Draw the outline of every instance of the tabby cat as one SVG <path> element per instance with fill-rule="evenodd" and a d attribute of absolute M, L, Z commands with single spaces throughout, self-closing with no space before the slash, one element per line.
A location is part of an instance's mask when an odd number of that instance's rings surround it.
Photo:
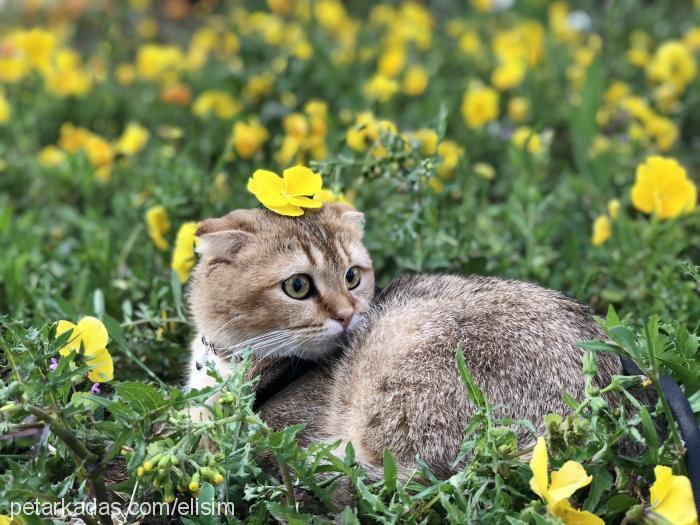
<path fill-rule="evenodd" d="M 531 284 L 488 277 L 449 275 L 408 275 L 395 280 L 374 298 L 375 286 L 371 260 L 363 244 L 363 214 L 345 205 L 327 204 L 318 210 L 309 210 L 301 217 L 285 217 L 266 210 L 237 210 L 221 218 L 205 220 L 198 230 L 201 258 L 195 269 L 189 303 L 199 333 L 193 344 L 188 386 L 198 389 L 212 383 L 202 364 L 210 360 L 224 376 L 237 364 L 236 356 L 249 347 L 255 352 L 254 374 L 260 375 L 259 389 L 270 384 L 295 357 L 320 363 L 261 405 L 261 415 L 275 428 L 306 422 L 304 438 L 353 443 L 358 460 L 371 467 L 379 467 L 386 447 L 400 464 L 410 469 L 418 455 L 438 473 L 449 475 L 473 408 L 455 364 L 455 349 L 461 344 L 468 365 L 478 385 L 502 415 L 533 421 L 541 432 L 544 414 L 567 411 L 562 392 L 580 397 L 583 391 L 582 352 L 575 343 L 604 335 L 584 307 L 560 293 Z M 600 356 L 599 384 L 606 384 L 619 365 L 613 356 Z M 520 430 L 521 439 L 533 439 Z"/>

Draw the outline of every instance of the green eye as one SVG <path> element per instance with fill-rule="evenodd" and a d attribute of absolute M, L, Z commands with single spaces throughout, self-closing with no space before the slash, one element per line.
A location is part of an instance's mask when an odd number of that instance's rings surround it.
<path fill-rule="evenodd" d="M 358 267 L 353 266 L 346 272 L 345 279 L 346 285 L 349 290 L 351 290 L 355 288 L 359 285 L 360 281 L 361 273 Z"/>
<path fill-rule="evenodd" d="M 283 281 L 282 286 L 285 293 L 292 298 L 300 300 L 307 298 L 313 292 L 313 285 L 310 276 L 303 274 L 296 274 Z"/>

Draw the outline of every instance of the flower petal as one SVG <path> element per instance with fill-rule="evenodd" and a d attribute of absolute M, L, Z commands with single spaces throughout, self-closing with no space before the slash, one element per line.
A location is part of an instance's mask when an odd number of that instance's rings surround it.
<path fill-rule="evenodd" d="M 286 187 L 286 193 L 290 196 L 311 196 L 321 191 L 322 185 L 322 177 L 306 167 L 298 165 L 284 170 L 283 176 Z"/>
<path fill-rule="evenodd" d="M 566 525 L 604 525 L 605 522 L 594 514 L 587 511 L 583 511 L 573 508 L 568 500 L 563 500 L 554 508 L 553 513 L 556 517 L 560 518 Z"/>
<path fill-rule="evenodd" d="M 289 204 L 287 205 L 275 207 L 269 206 L 263 203 L 267 208 L 276 213 L 281 215 L 290 216 L 300 216 L 304 214 L 304 211 L 301 207 Z"/>
<path fill-rule="evenodd" d="M 588 476 L 584 468 L 580 463 L 573 461 L 569 461 L 564 464 L 560 470 L 551 473 L 551 483 L 549 489 L 549 502 L 550 506 L 554 506 L 559 502 L 570 497 L 578 489 L 588 485 L 592 480 L 592 476 Z"/>
<path fill-rule="evenodd" d="M 110 381 L 113 379 L 113 362 L 110 353 L 105 347 L 89 354 L 86 353 L 86 358 L 87 362 L 92 368 L 88 375 L 88 379 L 94 383 L 98 383 Z"/>
<path fill-rule="evenodd" d="M 697 525 L 697 513 L 695 507 L 692 489 L 688 478 L 684 476 L 676 476 L 672 474 L 672 469 L 665 466 L 658 466 L 654 469 L 656 480 L 650 490 L 651 511 L 662 516 L 673 525 Z"/>
<path fill-rule="evenodd" d="M 80 346 L 80 333 L 75 324 L 65 320 L 60 320 L 57 325 L 55 335 L 57 337 L 68 331 L 72 331 L 69 341 L 59 350 L 60 355 L 65 356 L 71 355 L 70 353 L 78 350 Z"/>
<path fill-rule="evenodd" d="M 307 208 L 319 208 L 323 206 L 323 201 L 319 199 L 313 199 L 306 197 L 293 197 L 289 196 L 287 200 L 289 204 Z"/>
<path fill-rule="evenodd" d="M 534 448 L 530 462 L 530 466 L 533 476 L 530 481 L 530 486 L 533 491 L 545 501 L 548 497 L 548 475 L 547 471 L 548 465 L 548 457 L 545 439 L 540 435 Z"/>
<path fill-rule="evenodd" d="M 85 353 L 90 354 L 106 347 L 109 339 L 107 330 L 102 322 L 96 318 L 91 316 L 83 317 L 78 324 L 78 328 L 80 331 L 81 341 L 83 344 Z"/>
<path fill-rule="evenodd" d="M 247 190 L 254 194 L 259 201 L 266 206 L 282 206 L 287 203 L 285 195 L 286 189 L 283 179 L 273 172 L 266 170 L 256 170 L 253 175 L 248 181 Z"/>

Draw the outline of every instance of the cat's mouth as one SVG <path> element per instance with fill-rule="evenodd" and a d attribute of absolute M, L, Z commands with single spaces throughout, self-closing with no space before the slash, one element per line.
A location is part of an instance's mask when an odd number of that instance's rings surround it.
<path fill-rule="evenodd" d="M 358 326 L 360 317 L 356 314 L 347 327 L 337 321 L 330 319 L 318 326 L 286 329 L 288 337 L 270 345 L 266 345 L 253 349 L 259 358 L 276 357 L 296 357 L 315 361 L 323 359 L 339 349 L 342 344 L 347 338 L 350 332 Z"/>

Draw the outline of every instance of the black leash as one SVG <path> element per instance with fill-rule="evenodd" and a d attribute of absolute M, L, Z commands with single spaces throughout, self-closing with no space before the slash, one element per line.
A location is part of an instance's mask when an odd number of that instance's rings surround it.
<path fill-rule="evenodd" d="M 693 412 L 688 401 L 679 385 L 667 375 L 661 375 L 659 385 L 670 407 L 686 449 L 685 460 L 689 478 L 692 488 L 697 512 L 700 514 L 700 427 L 696 424 Z M 622 366 L 627 375 L 644 375 L 633 361 L 621 356 Z"/>

